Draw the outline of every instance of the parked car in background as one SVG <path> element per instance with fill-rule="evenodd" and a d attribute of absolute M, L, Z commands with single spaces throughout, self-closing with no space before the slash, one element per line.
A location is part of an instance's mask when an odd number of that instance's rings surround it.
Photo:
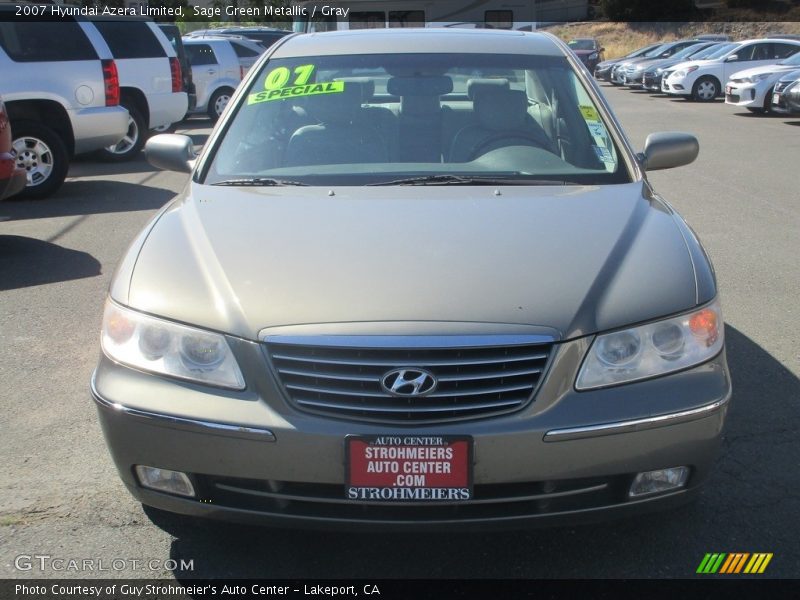
<path fill-rule="evenodd" d="M 668 78 L 662 80 L 662 91 L 674 95 L 678 95 L 697 101 L 707 102 L 712 101 L 723 93 L 723 84 L 736 72 L 749 68 L 772 64 L 792 55 L 800 50 L 800 41 L 786 40 L 759 39 L 740 42 L 721 56 L 698 61 L 688 61 L 675 66 L 673 71 Z"/>
<path fill-rule="evenodd" d="M 732 75 L 725 88 L 725 102 L 731 106 L 744 107 L 748 110 L 755 113 L 765 113 L 769 111 L 772 103 L 772 94 L 774 85 L 784 74 L 800 69 L 800 47 L 797 53 L 778 63 L 750 69 L 738 72 Z"/>
<path fill-rule="evenodd" d="M 569 47 L 578 57 L 584 64 L 591 74 L 599 62 L 603 60 L 603 55 L 604 49 L 596 38 L 574 38 L 567 43 Z"/>
<path fill-rule="evenodd" d="M 726 34 L 702 34 L 694 37 L 694 39 L 704 41 L 727 42 L 732 40 L 731 36 Z"/>
<path fill-rule="evenodd" d="M 26 169 L 28 184 L 19 195 L 34 198 L 43 198 L 56 192 L 66 177 L 70 160 L 74 155 L 95 151 L 119 141 L 127 133 L 129 116 L 125 108 L 119 106 L 120 91 L 117 67 L 108 45 L 92 23 L 68 17 L 56 21 L 20 19 L 15 17 L 16 6 L 0 3 L 0 94 L 4 98 L 14 138 L 13 143 L 18 165 Z"/>
<path fill-rule="evenodd" d="M 674 66 L 688 60 L 700 60 L 709 58 L 718 53 L 723 53 L 729 48 L 733 47 L 734 44 L 729 42 L 701 42 L 700 44 L 686 48 L 667 59 L 663 59 L 652 65 L 644 72 L 642 80 L 642 87 L 650 91 L 660 92 L 663 77 L 672 71 Z"/>
<path fill-rule="evenodd" d="M 188 109 L 188 96 L 184 88 L 180 64 L 176 51 L 160 28 L 151 19 L 136 17 L 88 17 L 99 31 L 108 45 L 116 62 L 120 81 L 120 103 L 130 114 L 127 134 L 119 142 L 104 149 L 101 153 L 102 158 L 113 161 L 129 160 L 140 152 L 148 136 L 148 130 L 168 126 L 183 119 Z"/>
<path fill-rule="evenodd" d="M 619 63 L 629 59 L 637 58 L 661 46 L 661 43 L 655 43 L 638 49 L 624 56 L 619 58 L 601 61 L 596 65 L 593 73 L 596 79 L 610 81 L 612 68 Z"/>
<path fill-rule="evenodd" d="M 481 29 L 427 29 L 341 31 L 290 37 L 250 75 L 198 160 L 187 136 L 163 135 L 150 138 L 146 151 L 151 164 L 191 173 L 184 190 L 136 239 L 110 285 L 101 334 L 102 352 L 90 386 L 104 434 L 122 481 L 138 500 L 158 509 L 211 518 L 349 529 L 505 527 L 623 516 L 689 501 L 713 471 L 731 393 L 717 283 L 707 255 L 683 219 L 652 188 L 645 172 L 693 162 L 700 148 L 693 135 L 674 133 L 650 135 L 638 156 L 587 70 L 574 67 L 570 49 L 550 34 Z"/>
<path fill-rule="evenodd" d="M 667 58 L 671 56 L 670 47 L 673 42 L 662 43 L 646 53 L 628 60 L 621 61 L 612 68 L 610 80 L 612 84 L 621 85 L 624 83 L 624 75 L 627 70 L 637 63 L 647 60 L 658 58 Z"/>
<path fill-rule="evenodd" d="M 182 41 L 182 37 L 179 29 L 176 25 L 159 23 L 158 25 L 169 41 L 175 50 L 181 67 L 181 75 L 183 83 L 183 91 L 187 92 L 188 103 L 188 107 L 187 111 L 192 111 L 196 105 L 196 94 L 194 84 L 192 78 L 192 70 Z M 154 128 L 157 132 L 163 132 L 171 126 L 165 126 Z"/>
<path fill-rule="evenodd" d="M 10 197 L 24 189 L 27 183 L 27 173 L 25 169 L 18 166 L 12 143 L 13 142 L 10 122 L 2 98 L 0 98 L 0 200 Z"/>
<path fill-rule="evenodd" d="M 655 56 L 638 60 L 626 62 L 620 69 L 623 85 L 635 88 L 641 87 L 644 72 L 658 61 L 667 59 L 682 51 L 687 48 L 694 47 L 703 43 L 697 40 L 679 40 L 681 41 L 670 42 L 663 45 Z"/>
<path fill-rule="evenodd" d="M 800 114 L 800 69 L 783 75 L 776 83 L 773 90 L 770 110 L 776 113 L 785 114 Z"/>
<path fill-rule="evenodd" d="M 265 50 L 261 45 L 253 41 L 240 37 L 226 36 L 222 37 L 185 37 L 183 41 L 192 70 L 192 74 L 197 96 L 197 102 L 193 113 L 206 113 L 212 121 L 216 121 L 222 113 L 237 86 L 249 69 Z"/>
<path fill-rule="evenodd" d="M 198 30 L 186 34 L 186 37 L 214 37 L 231 35 L 244 37 L 255 41 L 262 45 L 265 49 L 268 48 L 278 40 L 292 33 L 292 31 L 281 29 L 262 27 L 226 27 L 210 29 Z"/>

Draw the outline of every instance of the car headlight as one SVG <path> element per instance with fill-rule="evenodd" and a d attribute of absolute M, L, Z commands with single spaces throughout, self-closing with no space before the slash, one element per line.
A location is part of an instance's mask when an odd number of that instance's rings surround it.
<path fill-rule="evenodd" d="M 719 300 L 703 308 L 682 315 L 636 327 L 597 336 L 589 350 L 577 377 L 576 389 L 583 390 L 608 386 L 649 378 L 688 368 L 711 359 L 722 349 L 724 334 Z"/>
<path fill-rule="evenodd" d="M 594 52 L 588 56 L 588 60 L 594 60 L 598 58 L 598 53 L 596 52 Z"/>
<path fill-rule="evenodd" d="M 691 66 L 684 69 L 675 72 L 674 75 L 676 77 L 684 77 L 691 73 L 695 71 L 700 67 L 696 66 Z"/>
<path fill-rule="evenodd" d="M 245 384 L 243 376 L 226 340 L 222 335 L 174 323 L 146 315 L 120 306 L 108 300 L 105 307 L 101 337 L 101 347 L 108 357 L 122 364 L 146 371 L 231 389 L 244 389 Z"/>
<path fill-rule="evenodd" d="M 768 73 L 763 73 L 761 74 L 755 75 L 744 78 L 744 81 L 750 83 L 757 83 L 767 78 L 772 74 Z"/>

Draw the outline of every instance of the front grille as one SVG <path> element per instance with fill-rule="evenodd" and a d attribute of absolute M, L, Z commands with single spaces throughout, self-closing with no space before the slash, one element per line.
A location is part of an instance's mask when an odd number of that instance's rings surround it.
<path fill-rule="evenodd" d="M 531 400 L 548 362 L 552 347 L 551 343 L 528 343 L 497 345 L 468 345 L 451 347 L 454 338 L 435 338 L 419 348 L 407 335 L 398 347 L 396 340 L 388 342 L 388 347 L 337 346 L 335 341 L 319 345 L 267 341 L 266 346 L 270 360 L 289 399 L 297 409 L 334 417 L 385 422 L 437 422 L 466 419 L 505 413 L 520 409 Z M 417 396 L 394 396 L 380 385 L 384 375 L 396 368 L 417 368 L 429 371 L 437 380 L 437 386 L 428 394 Z"/>
<path fill-rule="evenodd" d="M 494 484 L 475 484 L 473 500 L 458 502 L 445 501 L 431 502 L 395 502 L 353 501 L 345 498 L 345 486 L 341 484 L 324 484 L 231 478 L 193 474 L 199 495 L 213 506 L 247 510 L 267 514 L 318 519 L 340 519 L 358 521 L 370 521 L 381 520 L 401 523 L 452 520 L 475 520 L 531 516 L 599 508 L 624 502 L 633 477 L 629 475 L 567 480 Z"/>
<path fill-rule="evenodd" d="M 731 102 L 732 103 L 739 103 L 740 101 L 740 96 L 738 95 L 732 94 L 728 94 L 726 97 L 727 101 Z"/>
<path fill-rule="evenodd" d="M 775 84 L 773 91 L 774 92 L 778 93 L 783 91 L 791 82 L 782 82 L 780 81 Z"/>

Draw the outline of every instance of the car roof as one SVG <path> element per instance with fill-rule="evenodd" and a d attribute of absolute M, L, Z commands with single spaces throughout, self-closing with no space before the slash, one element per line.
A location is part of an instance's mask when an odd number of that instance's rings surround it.
<path fill-rule="evenodd" d="M 553 56 L 564 56 L 561 43 L 551 34 L 486 29 L 413 28 L 373 29 L 335 31 L 288 36 L 275 50 L 273 58 L 320 55 L 441 53 L 519 54 Z"/>

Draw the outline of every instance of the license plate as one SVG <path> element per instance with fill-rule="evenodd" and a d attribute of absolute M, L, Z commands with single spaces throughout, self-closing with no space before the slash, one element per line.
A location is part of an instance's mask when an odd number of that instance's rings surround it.
<path fill-rule="evenodd" d="M 471 437 L 435 435 L 414 435 L 347 436 L 345 440 L 345 457 L 346 475 L 345 498 L 355 501 L 404 502 L 466 501 L 472 499 L 472 462 L 473 442 Z"/>
<path fill-rule="evenodd" d="M 778 94 L 773 94 L 772 101 L 773 104 L 779 104 L 780 95 Z"/>
<path fill-rule="evenodd" d="M 725 91 L 725 93 L 729 95 L 732 94 L 733 89 L 732 86 L 726 86 Z"/>

